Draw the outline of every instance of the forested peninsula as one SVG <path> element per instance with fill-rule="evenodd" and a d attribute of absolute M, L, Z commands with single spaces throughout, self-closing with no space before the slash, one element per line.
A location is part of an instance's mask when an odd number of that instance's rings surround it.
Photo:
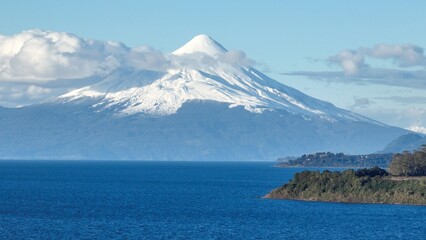
<path fill-rule="evenodd" d="M 289 199 L 315 201 L 346 202 L 357 203 L 377 203 L 400 204 L 426 205 L 426 146 L 422 149 L 413 153 L 405 152 L 402 154 L 395 154 L 391 162 L 387 171 L 378 167 L 367 169 L 336 171 L 332 172 L 328 170 L 322 172 L 318 171 L 305 171 L 298 173 L 286 184 L 270 192 L 264 198 L 281 199 Z"/>
<path fill-rule="evenodd" d="M 365 168 L 377 166 L 382 167 L 387 167 L 392 159 L 393 154 L 389 153 L 385 154 L 374 154 L 352 155 L 347 155 L 343 153 L 320 152 L 312 154 L 305 154 L 299 157 L 295 158 L 278 158 L 279 163 L 276 165 L 279 167 L 340 167 L 347 168 L 345 167 L 358 168 Z"/>

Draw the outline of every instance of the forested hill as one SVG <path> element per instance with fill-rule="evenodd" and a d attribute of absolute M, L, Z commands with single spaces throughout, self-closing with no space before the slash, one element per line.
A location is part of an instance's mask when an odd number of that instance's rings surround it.
<path fill-rule="evenodd" d="M 350 167 L 361 168 L 377 166 L 382 167 L 387 167 L 391 160 L 393 155 L 391 153 L 381 154 L 352 155 L 348 155 L 341 153 L 320 152 L 313 154 L 305 154 L 295 159 L 289 160 L 285 158 L 276 159 L 281 162 L 276 166 L 283 167 Z"/>
<path fill-rule="evenodd" d="M 315 201 L 347 202 L 358 203 L 381 203 L 404 204 L 426 205 L 426 177 L 408 177 L 404 178 L 388 176 L 388 173 L 384 170 L 376 167 L 371 169 L 363 169 L 356 171 L 351 169 L 341 172 L 334 172 L 326 171 L 322 172 L 316 171 L 306 171 L 296 174 L 294 178 L 288 183 L 270 192 L 265 198 L 280 199 L 291 199 Z"/>

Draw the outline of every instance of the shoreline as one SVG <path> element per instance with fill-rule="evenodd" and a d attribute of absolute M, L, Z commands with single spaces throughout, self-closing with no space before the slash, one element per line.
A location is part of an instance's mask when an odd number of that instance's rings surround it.
<path fill-rule="evenodd" d="M 275 198 L 270 195 L 270 193 L 267 194 L 261 197 L 262 199 L 277 200 L 277 201 L 281 200 L 292 201 L 311 202 L 331 203 L 335 203 L 352 204 L 368 204 L 387 205 L 392 205 L 411 206 L 415 206 L 426 207 L 426 204 L 421 204 L 401 203 L 397 203 L 377 202 L 365 202 L 345 201 L 333 201 L 317 200 L 311 199 L 291 198 Z"/>
<path fill-rule="evenodd" d="M 370 168 L 370 166 L 360 167 L 359 165 L 358 167 L 354 166 L 344 166 L 340 167 L 332 166 L 326 166 L 322 167 L 314 166 L 283 166 L 275 165 L 272 167 L 283 168 L 295 168 L 318 169 L 330 168 L 331 169 L 355 169 Z"/>

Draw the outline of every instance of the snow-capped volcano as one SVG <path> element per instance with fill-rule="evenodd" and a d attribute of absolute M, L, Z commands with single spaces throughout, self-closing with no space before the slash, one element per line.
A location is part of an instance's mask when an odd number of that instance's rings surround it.
<path fill-rule="evenodd" d="M 307 153 L 322 151 L 353 153 L 369 153 L 381 150 L 391 141 L 408 132 L 403 129 L 388 126 L 336 107 L 332 104 L 311 97 L 297 90 L 275 81 L 254 68 L 251 60 L 247 58 L 243 52 L 228 50 L 209 36 L 199 35 L 180 48 L 166 56 L 146 49 L 130 49 L 119 44 L 96 42 L 97 49 L 108 49 L 94 60 L 99 61 L 92 66 L 93 59 L 87 62 L 98 75 L 91 84 L 71 91 L 47 103 L 11 109 L 0 108 L 0 140 L 0 159 L 112 159 L 163 160 L 272 160 L 284 156 L 295 156 Z M 82 41 L 75 49 L 79 57 L 72 66 L 79 70 L 78 64 L 96 52 L 82 51 L 79 46 L 87 46 L 92 41 Z M 56 51 L 65 58 L 75 55 Z M 71 76 L 80 76 L 76 70 Z"/>
<path fill-rule="evenodd" d="M 115 72 L 100 82 L 68 93 L 59 97 L 64 101 L 72 101 L 86 99 L 96 99 L 97 101 L 93 106 L 101 110 L 116 108 L 124 115 L 140 113 L 156 115 L 168 115 L 176 113 L 186 102 L 197 100 L 215 101 L 229 104 L 230 108 L 241 106 L 250 112 L 261 113 L 265 111 L 285 110 L 293 114 L 300 114 L 306 117 L 316 116 L 331 121 L 342 119 L 348 119 L 360 121 L 371 121 L 358 115 L 336 108 L 332 104 L 315 99 L 271 79 L 250 66 L 227 60 L 236 52 L 229 52 L 220 44 L 207 35 L 198 35 L 169 56 L 170 65 L 165 71 Z"/>

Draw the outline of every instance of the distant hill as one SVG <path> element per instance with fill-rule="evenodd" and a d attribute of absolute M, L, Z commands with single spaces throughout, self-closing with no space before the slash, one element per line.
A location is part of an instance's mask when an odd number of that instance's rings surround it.
<path fill-rule="evenodd" d="M 404 151 L 413 151 L 419 149 L 422 145 L 426 144 L 426 136 L 424 135 L 413 133 L 409 133 L 401 136 L 397 138 L 388 144 L 382 151 L 378 152 L 379 153 L 401 153 Z"/>

